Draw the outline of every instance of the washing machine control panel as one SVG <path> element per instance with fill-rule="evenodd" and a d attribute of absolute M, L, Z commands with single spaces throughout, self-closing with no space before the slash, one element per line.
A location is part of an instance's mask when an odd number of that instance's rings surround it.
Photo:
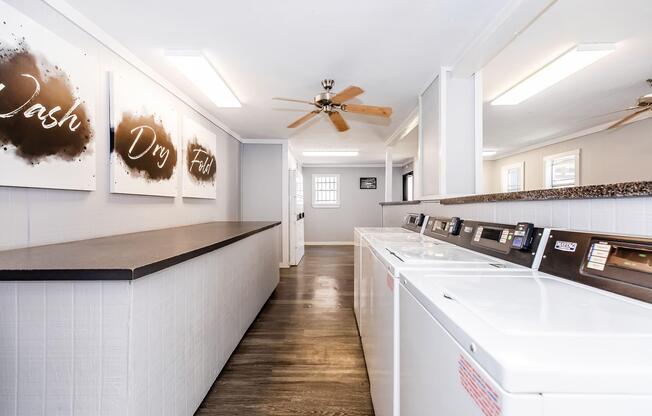
<path fill-rule="evenodd" d="M 429 217 L 424 233 L 426 235 L 432 237 L 449 241 L 450 237 L 454 237 L 459 235 L 464 221 L 458 217 L 445 218 L 441 217 Z"/>
<path fill-rule="evenodd" d="M 639 237 L 556 230 L 551 230 L 541 263 L 540 270 L 544 272 L 623 295 L 652 303 L 652 239 Z"/>

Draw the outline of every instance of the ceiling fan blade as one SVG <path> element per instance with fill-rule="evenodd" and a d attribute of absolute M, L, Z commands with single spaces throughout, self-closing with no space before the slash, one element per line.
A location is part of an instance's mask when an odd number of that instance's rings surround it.
<path fill-rule="evenodd" d="M 350 86 L 336 94 L 332 99 L 332 103 L 339 104 L 352 99 L 356 97 L 364 92 L 360 87 L 354 86 Z"/>
<path fill-rule="evenodd" d="M 329 117 L 332 122 L 340 133 L 348 130 L 349 128 L 348 124 L 346 122 L 342 116 L 339 112 L 329 112 Z"/>
<path fill-rule="evenodd" d="M 631 107 L 611 112 L 599 114 L 594 116 L 589 117 L 588 119 L 591 119 L 598 118 L 620 113 L 634 110 L 641 109 L 641 107 L 637 106 L 633 106 Z"/>
<path fill-rule="evenodd" d="M 301 125 L 306 122 L 312 118 L 316 115 L 320 113 L 320 111 L 313 111 L 303 116 L 286 127 L 291 128 L 295 128 Z"/>
<path fill-rule="evenodd" d="M 342 110 L 347 112 L 356 113 L 367 115 L 381 116 L 382 117 L 389 118 L 392 113 L 392 107 L 372 106 L 368 105 L 348 104 L 342 104 Z"/>
<path fill-rule="evenodd" d="M 302 103 L 312 105 L 314 105 L 314 103 L 306 100 L 291 99 L 287 98 L 273 97 L 272 100 L 284 101 Z"/>
<path fill-rule="evenodd" d="M 613 129 L 621 125 L 634 118 L 640 114 L 651 109 L 652 107 L 652 106 L 648 106 L 644 108 L 626 116 L 615 123 L 608 127 L 608 129 Z"/>

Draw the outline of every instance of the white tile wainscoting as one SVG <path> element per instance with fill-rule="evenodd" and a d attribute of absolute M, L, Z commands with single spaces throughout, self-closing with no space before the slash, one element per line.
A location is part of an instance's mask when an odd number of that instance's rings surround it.
<path fill-rule="evenodd" d="M 132 281 L 62 281 L 0 282 L 0 416 L 34 415 L 114 415 L 118 416 L 165 415 L 193 415 L 229 357 L 279 281 L 278 246 L 280 228 L 276 226 L 219 249 Z"/>
<path fill-rule="evenodd" d="M 446 217 L 457 216 L 463 219 L 512 224 L 522 221 L 531 222 L 540 227 L 562 228 L 571 230 L 626 234 L 652 237 L 652 197 L 631 197 L 625 198 L 576 199 L 535 201 L 490 202 L 448 205 L 427 201 L 414 205 L 393 205 L 383 206 L 383 227 L 400 225 L 406 213 L 414 212 Z"/>

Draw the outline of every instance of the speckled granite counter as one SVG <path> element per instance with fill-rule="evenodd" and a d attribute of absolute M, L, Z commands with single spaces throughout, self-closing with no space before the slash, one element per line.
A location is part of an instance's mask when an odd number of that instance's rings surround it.
<path fill-rule="evenodd" d="M 417 205 L 421 203 L 421 201 L 419 200 L 414 200 L 412 201 L 398 201 L 384 202 L 380 202 L 380 205 L 383 206 L 405 205 Z"/>
<path fill-rule="evenodd" d="M 489 202 L 518 201 L 554 200 L 565 199 L 583 199 L 648 196 L 652 196 L 652 181 L 642 181 L 638 182 L 631 182 L 600 185 L 591 185 L 563 188 L 502 193 L 482 194 L 448 198 L 441 199 L 439 202 L 444 205 L 448 205 Z"/>

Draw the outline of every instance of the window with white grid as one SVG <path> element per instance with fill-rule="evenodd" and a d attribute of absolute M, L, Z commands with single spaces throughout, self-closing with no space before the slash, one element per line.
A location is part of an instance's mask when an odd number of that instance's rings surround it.
<path fill-rule="evenodd" d="M 579 176 L 580 168 L 580 150 L 576 150 L 568 152 L 544 157 L 544 179 L 546 188 L 558 188 L 581 185 Z"/>
<path fill-rule="evenodd" d="M 340 205 L 339 175 L 335 174 L 313 174 L 312 204 L 314 208 L 338 208 Z"/>

